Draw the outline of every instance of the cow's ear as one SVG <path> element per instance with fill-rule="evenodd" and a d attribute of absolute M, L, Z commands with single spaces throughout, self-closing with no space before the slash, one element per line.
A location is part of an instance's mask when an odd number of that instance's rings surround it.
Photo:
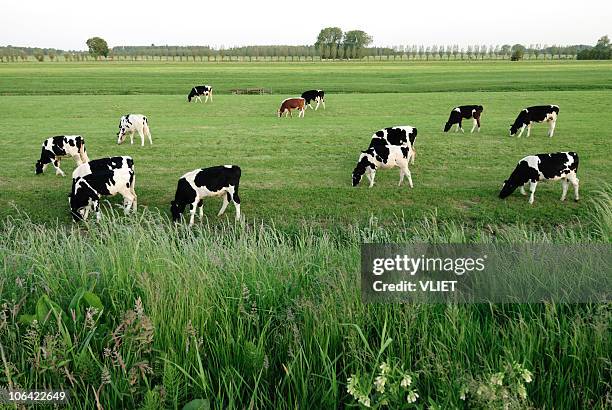
<path fill-rule="evenodd" d="M 170 202 L 172 206 L 176 205 L 176 204 L 175 200 L 173 200 Z"/>

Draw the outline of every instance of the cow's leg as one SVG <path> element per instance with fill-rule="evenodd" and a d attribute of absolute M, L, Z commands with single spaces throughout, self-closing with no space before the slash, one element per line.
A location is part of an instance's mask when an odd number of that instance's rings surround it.
<path fill-rule="evenodd" d="M 573 184 L 575 196 L 575 201 L 579 201 L 579 180 L 577 177 L 575 172 L 571 172 L 568 176 L 569 182 Z"/>
<path fill-rule="evenodd" d="M 366 172 L 366 176 L 368 179 L 370 183 L 370 188 L 373 184 L 373 177 L 370 172 Z"/>
<path fill-rule="evenodd" d="M 480 117 L 479 117 L 475 119 L 475 121 L 477 125 L 477 131 L 479 134 L 481 125 L 480 122 Z"/>
<path fill-rule="evenodd" d="M 56 171 L 56 175 L 66 176 L 65 175 L 65 173 L 61 170 L 60 166 L 60 162 L 61 162 L 60 158 L 56 157 L 53 161 L 52 159 L 52 163 Z"/>
<path fill-rule="evenodd" d="M 326 109 L 325 104 L 325 102 L 323 98 L 321 101 L 324 111 Z"/>
<path fill-rule="evenodd" d="M 302 108 L 300 111 L 300 117 L 304 118 L 305 112 L 305 108 Z"/>
<path fill-rule="evenodd" d="M 233 192 L 232 195 L 232 201 L 233 201 L 236 212 L 235 220 L 240 220 L 241 214 L 240 205 L 241 201 L 238 192 L 238 187 L 236 187 Z"/>
<path fill-rule="evenodd" d="M 562 192 L 561 201 L 565 201 L 569 183 L 567 179 L 566 178 L 562 178 L 561 180 L 562 186 Z"/>
<path fill-rule="evenodd" d="M 376 171 L 375 170 L 371 170 L 370 173 L 370 184 L 369 186 L 370 188 L 373 187 L 375 178 Z"/>
<path fill-rule="evenodd" d="M 549 128 L 549 137 L 553 137 L 554 132 L 556 124 L 556 120 L 552 120 L 550 123 Z"/>
<path fill-rule="evenodd" d="M 537 181 L 535 182 L 531 181 L 530 184 L 530 188 L 529 186 L 530 191 L 529 204 L 533 204 L 534 200 L 534 196 L 537 185 Z"/>
<path fill-rule="evenodd" d="M 201 97 L 200 95 L 196 95 L 196 100 L 199 100 L 197 101 L 202 102 Z"/>
<path fill-rule="evenodd" d="M 305 105 L 311 109 L 313 109 L 312 105 L 312 101 L 307 101 L 309 102 Z"/>
<path fill-rule="evenodd" d="M 316 103 L 315 111 L 318 110 L 320 103 L 321 102 L 320 98 L 318 98 L 316 99 L 317 105 Z"/>
<path fill-rule="evenodd" d="M 207 103 L 209 98 L 209 94 L 207 94 L 209 93 L 205 94 L 205 99 L 204 103 Z"/>
<path fill-rule="evenodd" d="M 223 202 L 222 206 L 219 211 L 217 216 L 221 216 L 225 211 L 228 205 L 231 198 L 232 193 L 234 192 L 232 187 L 231 192 L 229 188 L 228 190 L 223 196 Z"/>
<path fill-rule="evenodd" d="M 462 127 L 462 120 L 460 120 L 459 125 L 458 123 L 459 129 L 460 129 L 462 133 L 464 133 L 464 129 Z"/>
<path fill-rule="evenodd" d="M 456 129 L 455 130 L 456 134 L 459 130 L 460 128 L 460 123 L 455 124 L 457 125 Z"/>
<path fill-rule="evenodd" d="M 98 223 L 101 219 L 101 215 L 100 206 L 99 200 L 93 200 L 91 205 L 96 214 L 96 221 L 98 221 Z"/>
<path fill-rule="evenodd" d="M 410 153 L 410 163 L 414 165 L 416 154 L 416 152 L 414 148 L 411 148 Z"/>
<path fill-rule="evenodd" d="M 401 166 L 400 169 L 400 177 L 399 181 L 398 186 L 401 186 L 402 183 L 404 178 L 404 170 Z"/>
<path fill-rule="evenodd" d="M 144 146 L 145 141 L 145 137 L 144 132 L 142 128 L 138 128 L 138 130 L 137 131 L 140 137 L 141 141 L 141 146 Z"/>
<path fill-rule="evenodd" d="M 530 137 L 530 132 L 532 124 L 531 121 L 527 126 L 527 135 L 525 136 Z"/>
<path fill-rule="evenodd" d="M 190 215 L 190 219 L 189 226 L 193 226 L 196 212 L 198 204 L 200 201 L 200 200 L 197 195 L 195 199 L 195 201 L 191 204 Z"/>
<path fill-rule="evenodd" d="M 407 176 L 410 188 L 413 188 L 413 182 L 411 177 L 411 173 L 408 167 L 408 161 L 406 161 L 404 165 L 403 163 L 403 171 L 406 176 Z"/>
<path fill-rule="evenodd" d="M 521 185 L 520 189 L 520 193 L 525 196 L 526 195 L 527 195 L 525 190 L 525 186 L 523 185 Z"/>
<path fill-rule="evenodd" d="M 199 214 L 199 218 L 201 223 L 203 220 L 204 215 L 203 210 L 203 200 L 200 200 L 198 204 Z"/>
<path fill-rule="evenodd" d="M 130 131 L 130 144 L 133 145 L 134 135 L 134 131 Z"/>
<path fill-rule="evenodd" d="M 473 133 L 477 126 L 477 120 L 475 119 L 473 119 L 473 126 L 471 130 L 471 133 Z"/>
<path fill-rule="evenodd" d="M 527 125 L 523 124 L 520 130 L 518 137 L 519 138 L 521 137 L 526 126 Z"/>

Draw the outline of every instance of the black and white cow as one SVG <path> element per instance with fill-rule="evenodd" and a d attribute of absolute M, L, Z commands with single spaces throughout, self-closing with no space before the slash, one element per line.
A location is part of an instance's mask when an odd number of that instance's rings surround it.
<path fill-rule="evenodd" d="M 417 134 L 417 128 L 410 126 L 392 126 L 394 127 L 389 127 L 376 131 L 372 136 L 371 142 L 370 146 L 379 142 L 378 140 L 382 140 L 391 145 L 402 146 L 410 146 L 410 159 L 412 164 L 414 164 L 416 153 L 414 145 Z"/>
<path fill-rule="evenodd" d="M 126 214 L 137 209 L 137 196 L 135 192 L 135 183 L 134 160 L 128 156 L 119 156 L 93 160 L 76 168 L 72 175 L 72 188 L 69 197 L 69 203 L 74 221 L 86 220 L 91 210 L 95 211 L 97 220 L 101 218 L 99 201 L 102 196 L 113 196 L 119 193 L 124 197 L 124 210 Z"/>
<path fill-rule="evenodd" d="M 324 110 L 325 108 L 325 99 L 324 101 L 325 94 L 323 90 L 309 90 L 302 93 L 301 97 L 305 99 L 306 105 L 312 109 L 312 105 L 311 102 L 314 101 L 316 102 L 316 107 L 313 109 L 316 111 L 321 103 L 322 103 Z"/>
<path fill-rule="evenodd" d="M 229 202 L 233 202 L 236 210 L 236 220 L 240 220 L 240 200 L 238 192 L 241 173 L 240 167 L 235 165 L 226 165 L 207 168 L 197 169 L 183 175 L 178 182 L 175 198 L 171 203 L 171 212 L 173 221 L 178 222 L 187 205 L 191 205 L 189 226 L 193 225 L 196 209 L 199 208 L 201 221 L 203 218 L 203 199 L 206 197 L 223 196 L 223 204 L 218 214 L 218 217 L 224 213 Z"/>
<path fill-rule="evenodd" d="M 409 185 L 413 189 L 413 183 L 408 166 L 411 155 L 412 147 L 408 145 L 404 146 L 392 145 L 381 139 L 377 138 L 371 141 L 369 148 L 361 153 L 359 157 L 358 162 L 352 173 L 352 184 L 355 188 L 360 182 L 364 174 L 368 177 L 370 183 L 369 187 L 374 186 L 374 180 L 377 168 L 384 169 L 398 167 L 400 171 L 399 187 L 403 181 L 405 175 L 408 179 Z"/>
<path fill-rule="evenodd" d="M 190 91 L 187 98 L 189 103 L 193 99 L 198 100 L 202 103 L 201 96 L 204 95 L 205 97 L 204 103 L 206 103 L 210 97 L 212 103 L 213 100 L 213 91 L 212 86 L 208 85 L 202 85 L 200 86 L 194 86 Z"/>
<path fill-rule="evenodd" d="M 518 137 L 520 138 L 526 126 L 527 128 L 527 137 L 529 137 L 532 123 L 534 122 L 538 123 L 545 122 L 549 122 L 549 129 L 548 136 L 551 137 L 553 136 L 559 112 L 559 106 L 555 105 L 547 105 L 543 106 L 534 106 L 523 109 L 518 115 L 514 123 L 510 127 L 510 136 L 514 136 L 519 131 Z"/>
<path fill-rule="evenodd" d="M 146 116 L 139 114 L 128 114 L 120 117 L 119 129 L 117 136 L 117 144 L 123 143 L 127 134 L 130 133 L 130 143 L 133 144 L 134 134 L 136 131 L 140 135 L 141 141 L 141 146 L 144 146 L 145 142 L 145 135 L 147 136 L 151 145 L 152 145 L 152 138 L 148 124 L 148 120 Z"/>
<path fill-rule="evenodd" d="M 557 153 L 530 155 L 520 160 L 508 180 L 504 181 L 504 184 L 499 194 L 500 199 L 506 198 L 511 194 L 519 187 L 522 194 L 527 195 L 523 186 L 529 182 L 530 188 L 529 204 L 534 203 L 534 195 L 538 181 L 561 179 L 563 189 L 561 201 L 565 200 L 569 182 L 574 186 L 575 200 L 579 201 L 579 180 L 577 177 L 577 173 L 579 162 L 579 158 L 576 152 L 558 152 Z"/>
<path fill-rule="evenodd" d="M 56 175 L 60 175 L 65 176 L 65 174 L 60 168 L 60 162 L 63 157 L 72 157 L 78 166 L 89 161 L 85 146 L 84 138 L 79 135 L 66 135 L 51 137 L 45 140 L 42 145 L 42 149 L 40 158 L 35 165 L 35 170 L 36 174 L 42 174 L 50 162 L 56 170 Z"/>
<path fill-rule="evenodd" d="M 473 133 L 475 128 L 479 132 L 481 127 L 480 120 L 483 109 L 483 105 L 464 105 L 456 107 L 451 110 L 449 118 L 444 127 L 444 132 L 448 132 L 453 125 L 457 124 L 456 132 L 460 130 L 464 132 L 462 125 L 462 119 L 473 119 L 473 126 L 470 133 Z"/>

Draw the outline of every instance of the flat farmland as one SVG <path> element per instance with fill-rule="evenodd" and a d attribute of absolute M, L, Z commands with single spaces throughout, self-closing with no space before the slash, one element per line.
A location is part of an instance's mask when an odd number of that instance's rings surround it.
<path fill-rule="evenodd" d="M 601 121 L 610 103 L 611 72 L 604 63 L 527 63 L 515 65 L 491 62 L 454 64 L 278 64 L 113 64 L 87 65 L 73 64 L 0 65 L 0 145 L 5 165 L 0 177 L 0 215 L 5 216 L 22 210 L 38 221 L 69 221 L 66 197 L 70 188 L 70 178 L 55 177 L 52 167 L 42 176 L 34 176 L 34 163 L 40 154 L 40 144 L 48 135 L 83 134 L 90 158 L 130 154 L 136 162 L 139 205 L 167 211 L 179 176 L 198 167 L 230 163 L 242 166 L 241 193 L 245 218 L 291 224 L 303 220 L 350 222 L 365 222 L 372 216 L 384 221 L 399 217 L 419 219 L 434 212 L 440 217 L 480 223 L 533 223 L 541 225 L 569 223 L 585 215 L 583 203 L 560 202 L 560 183 L 540 183 L 533 207 L 518 192 L 503 202 L 496 197 L 499 189 L 520 158 L 530 154 L 571 150 L 579 153 L 582 199 L 587 201 L 610 176 L 609 136 Z M 397 187 L 398 169 L 379 171 L 374 188 L 351 187 L 350 177 L 360 151 L 367 147 L 372 132 L 390 125 L 411 125 L 418 128 L 416 165 L 411 166 L 415 188 Z M 555 137 L 546 138 L 547 125 L 535 125 L 530 138 L 510 138 L 507 129 L 520 109 L 526 106 L 551 103 L 561 106 Z M 304 119 L 274 117 L 280 100 L 316 86 L 327 90 L 327 110 L 308 110 Z M 154 145 L 116 145 L 117 120 L 124 113 L 142 113 L 148 116 Z M 483 104 L 484 108 L 482 132 L 470 134 L 471 121 L 464 122 L 465 134 L 441 131 L 450 109 L 459 104 Z M 213 83 L 217 92 L 213 104 L 187 103 L 186 94 L 192 84 Z M 260 86 L 284 89 L 285 93 L 261 96 L 229 95 L 223 92 L 232 87 Z M 220 205 L 213 199 L 206 202 L 206 215 L 213 216 Z M 67 158 L 61 165 L 69 176 L 75 163 Z M 572 89 L 584 83 L 583 90 Z M 335 87 L 330 76 L 338 79 Z"/>

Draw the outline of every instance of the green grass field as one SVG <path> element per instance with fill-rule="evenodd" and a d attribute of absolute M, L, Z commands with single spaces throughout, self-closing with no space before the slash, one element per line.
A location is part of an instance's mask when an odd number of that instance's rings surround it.
<path fill-rule="evenodd" d="M 62 134 L 83 134 L 91 158 L 125 154 L 135 157 L 140 205 L 167 209 L 180 175 L 195 168 L 230 163 L 241 165 L 243 172 L 241 186 L 245 218 L 290 223 L 302 220 L 364 222 L 372 215 L 386 221 L 398 215 L 417 219 L 436 210 L 441 217 L 475 222 L 494 223 L 531 222 L 544 225 L 568 223 L 585 213 L 581 204 L 559 202 L 561 184 L 539 184 L 535 206 L 529 206 L 519 194 L 501 202 L 495 195 L 520 158 L 530 154 L 571 150 L 579 152 L 583 199 L 587 199 L 610 177 L 609 146 L 601 118 L 610 103 L 611 65 L 605 63 L 511 64 L 489 63 L 408 64 L 248 65 L 137 64 L 96 65 L 49 64 L 0 66 L 0 95 L 0 110 L 3 114 L 0 132 L 0 148 L 7 164 L 1 178 L 0 215 L 24 211 L 38 221 L 69 220 L 65 198 L 70 186 L 69 178 L 55 177 L 51 171 L 42 176 L 34 176 L 34 164 L 40 153 L 40 143 L 48 136 Z M 366 149 L 373 131 L 392 125 L 412 125 L 418 128 L 416 164 L 412 167 L 415 189 L 397 188 L 398 170 L 380 171 L 375 188 L 351 188 L 350 175 L 361 149 Z M 535 126 L 531 138 L 509 138 L 506 130 L 520 109 L 528 105 L 555 103 L 562 107 L 555 138 L 546 138 L 546 125 Z M 326 111 L 308 111 L 305 119 L 276 119 L 279 101 L 304 89 L 318 86 L 317 75 L 323 77 L 323 88 L 329 88 Z M 452 106 L 476 102 L 485 106 L 482 133 L 469 135 L 440 132 Z M 143 113 L 149 117 L 154 146 L 115 145 L 118 117 L 129 112 Z M 213 104 L 187 104 L 185 95 L 192 83 L 221 83 Z M 221 94 L 231 86 L 259 85 L 288 90 L 282 94 L 267 96 L 238 96 Z M 207 203 L 206 214 L 211 216 L 219 205 L 214 200 Z M 71 159 L 62 164 L 68 174 L 75 167 Z M 330 77 L 335 77 L 342 86 L 333 88 Z M 137 90 L 145 95 L 123 95 Z M 364 93 L 369 86 L 378 93 Z M 334 94 L 336 88 L 350 93 Z M 572 90 L 584 83 L 584 90 Z"/>
<path fill-rule="evenodd" d="M 612 101 L 612 64 L 607 62 L 501 62 L 268 64 L 118 63 L 33 63 L 0 65 L 0 150 L 3 154 L 0 192 L 0 388 L 68 388 L 72 395 L 69 408 L 181 408 L 193 399 L 207 399 L 211 408 L 358 408 L 355 389 L 370 398 L 372 407 L 433 409 L 609 409 L 611 397 L 611 304 L 365 304 L 360 300 L 359 275 L 360 243 L 543 243 L 611 243 L 612 225 L 611 159 L 606 116 Z M 43 176 L 33 175 L 43 139 L 56 134 L 83 134 L 91 158 L 128 154 L 135 159 L 139 213 L 135 216 L 117 216 L 117 208 L 104 207 L 102 223 L 72 224 L 68 211 L 69 178 L 57 177 L 50 167 Z M 208 221 L 191 229 L 166 223 L 178 177 L 195 168 L 228 163 L 240 164 L 243 224 L 234 224 L 231 206 L 223 218 L 215 217 L 221 200 L 204 201 Z M 502 184 L 523 155 L 564 150 L 578 151 L 580 158 L 581 201 L 560 203 L 560 183 L 540 183 L 533 206 L 517 192 L 503 202 L 496 197 Z M 410 167 L 415 186 L 397 188 L 398 170 L 378 171 L 375 187 L 351 187 L 351 171 L 374 131 L 389 125 L 412 125 L 418 128 L 416 165 Z M 531 138 L 509 138 L 508 127 L 523 106 L 551 103 L 561 106 L 555 137 L 546 138 L 546 125 L 534 126 Z M 305 119 L 274 117 L 280 100 L 314 87 L 326 89 L 327 110 L 307 111 Z M 451 108 L 472 102 L 485 105 L 481 134 L 444 134 L 441 130 Z M 148 115 L 154 146 L 116 145 L 118 117 L 129 112 Z M 196 82 L 215 85 L 214 104 L 187 104 L 186 93 Z M 272 87 L 273 96 L 233 96 L 229 88 Z M 374 382 L 382 363 L 390 365 L 386 394 L 375 391 Z M 61 167 L 69 176 L 75 164 L 67 158 Z M 399 384 L 405 374 L 412 377 L 410 389 Z M 409 390 L 420 395 L 414 404 L 406 401 Z"/>

